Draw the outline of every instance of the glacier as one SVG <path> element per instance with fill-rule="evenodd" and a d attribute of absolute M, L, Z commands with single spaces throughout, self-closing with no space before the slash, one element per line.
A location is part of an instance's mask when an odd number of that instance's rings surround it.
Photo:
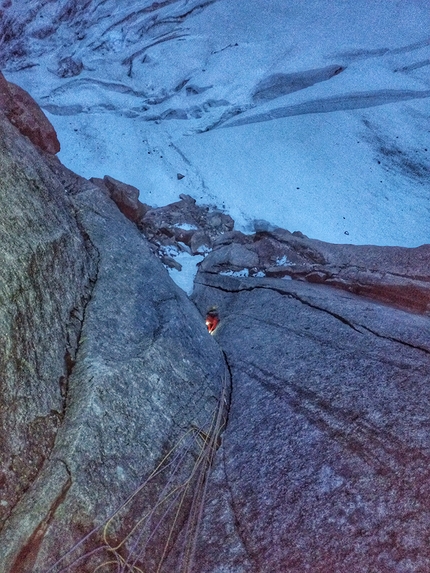
<path fill-rule="evenodd" d="M 3 3 L 0 30 L 0 63 L 7 78 L 32 93 L 57 130 L 62 147 L 59 157 L 65 165 L 85 177 L 110 175 L 139 188 L 142 202 L 158 206 L 177 200 L 179 193 L 186 193 L 203 203 L 215 203 L 234 217 L 237 229 L 252 233 L 256 219 L 322 240 L 337 243 L 414 246 L 429 242 L 430 180 L 430 75 L 430 12 L 426 1 L 393 2 L 349 0 L 337 3 L 315 0 L 309 2 L 201 0 L 128 1 L 25 0 Z"/>

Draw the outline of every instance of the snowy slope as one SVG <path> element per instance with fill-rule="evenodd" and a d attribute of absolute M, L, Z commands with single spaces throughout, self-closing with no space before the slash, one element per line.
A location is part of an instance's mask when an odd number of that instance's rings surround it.
<path fill-rule="evenodd" d="M 139 187 L 143 202 L 160 205 L 176 200 L 179 194 L 185 192 L 204 202 L 216 202 L 234 217 L 240 229 L 251 231 L 256 218 L 327 241 L 414 246 L 430 241 L 430 8 L 428 0 L 389 1 L 381 0 L 309 0 L 302 2 L 283 0 L 120 0 L 14 0 L 4 0 L 0 58 L 6 77 L 28 89 L 44 108 L 58 132 L 62 147 L 60 158 L 69 167 L 87 177 L 109 175 Z"/>

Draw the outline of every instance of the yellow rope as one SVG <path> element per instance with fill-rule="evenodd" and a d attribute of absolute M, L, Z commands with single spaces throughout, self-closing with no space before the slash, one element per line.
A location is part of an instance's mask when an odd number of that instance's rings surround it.
<path fill-rule="evenodd" d="M 138 550 L 124 558 L 119 552 L 145 522 L 152 518 L 160 507 L 179 494 L 178 502 L 155 573 L 160 573 L 170 547 L 173 535 L 175 530 L 188 493 L 193 483 L 195 483 L 190 510 L 188 516 L 181 562 L 181 572 L 187 573 L 191 571 L 208 480 L 209 471 L 219 445 L 220 436 L 226 424 L 226 419 L 224 415 L 226 405 L 227 381 L 227 372 L 224 377 L 221 394 L 218 405 L 214 410 L 208 428 L 204 429 L 194 426 L 185 432 L 162 459 L 148 477 L 110 517 L 103 526 L 102 538 L 104 545 L 100 550 L 105 550 L 115 557 L 100 564 L 92 571 L 98 573 L 102 568 L 115 566 L 125 573 L 147 573 L 135 564 L 140 557 Z M 192 434 L 198 447 L 198 455 L 186 480 L 178 484 L 172 483 L 172 489 L 160 499 L 156 503 L 147 513 L 139 519 L 117 545 L 113 545 L 109 539 L 109 529 L 114 527 L 114 519 L 121 519 L 120 513 L 124 512 L 124 518 L 132 501 L 140 494 L 157 475 L 168 470 L 171 458 Z M 175 506 L 177 500 L 173 499 L 172 506 L 168 507 L 157 526 L 161 524 L 162 520 Z M 174 466 L 169 478 L 172 479 L 182 460 L 180 456 L 178 463 Z M 192 447 L 188 446 L 183 455 L 188 456 L 191 452 Z M 68 569 L 84 557 L 82 556 L 65 568 Z M 147 543 L 151 537 L 150 533 Z"/>

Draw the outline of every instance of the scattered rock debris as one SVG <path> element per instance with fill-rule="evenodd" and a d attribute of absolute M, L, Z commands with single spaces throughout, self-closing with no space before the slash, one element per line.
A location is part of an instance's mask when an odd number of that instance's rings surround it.
<path fill-rule="evenodd" d="M 290 232 L 273 226 L 266 222 L 256 222 L 256 232 L 250 235 L 234 230 L 234 221 L 229 215 L 214 205 L 198 205 L 193 197 L 181 193 L 179 201 L 157 208 L 141 203 L 138 198 L 139 190 L 105 175 L 104 179 L 91 179 L 97 185 L 102 186 L 126 216 L 135 222 L 150 243 L 152 250 L 167 268 L 181 270 L 181 264 L 174 258 L 181 253 L 206 257 L 197 264 L 201 272 L 236 277 L 251 277 L 256 279 L 281 278 L 324 284 L 379 300 L 397 307 L 421 313 L 430 313 L 430 287 L 428 281 L 423 279 L 430 255 L 430 244 L 415 248 L 369 246 L 346 244 L 336 245 L 308 238 L 299 231 Z"/>

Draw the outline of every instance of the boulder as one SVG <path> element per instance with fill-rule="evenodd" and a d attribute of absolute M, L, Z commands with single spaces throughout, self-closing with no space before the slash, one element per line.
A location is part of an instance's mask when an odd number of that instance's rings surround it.
<path fill-rule="evenodd" d="M 15 84 L 8 82 L 0 72 L 0 109 L 14 126 L 24 135 L 28 137 L 34 145 L 51 154 L 57 154 L 60 150 L 60 145 L 54 128 L 33 98 L 24 90 Z"/>
<path fill-rule="evenodd" d="M 212 242 L 210 238 L 207 234 L 202 231 L 196 231 L 192 236 L 190 241 L 190 245 L 192 254 L 198 254 L 205 253 L 211 250 L 212 246 Z"/>
<path fill-rule="evenodd" d="M 134 222 L 140 221 L 150 207 L 140 202 L 139 197 L 139 191 L 136 187 L 126 184 L 107 175 L 104 175 L 103 182 L 109 192 L 111 198 L 115 202 L 122 213 L 129 219 Z"/>
<path fill-rule="evenodd" d="M 56 72 L 59 77 L 63 78 L 67 78 L 74 77 L 79 75 L 83 69 L 83 64 L 81 60 L 73 58 L 69 56 L 61 59 L 58 63 L 57 70 Z"/>

